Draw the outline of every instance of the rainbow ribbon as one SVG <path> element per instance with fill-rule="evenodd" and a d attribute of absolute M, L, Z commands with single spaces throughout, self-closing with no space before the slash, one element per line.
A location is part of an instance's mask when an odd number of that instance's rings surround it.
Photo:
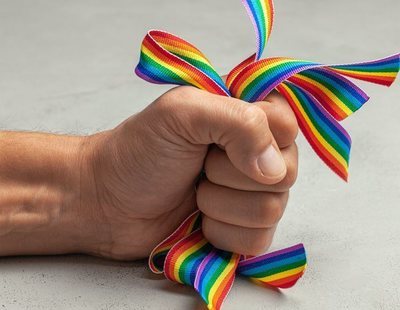
<path fill-rule="evenodd" d="M 140 60 L 135 70 L 137 75 L 147 81 L 160 84 L 191 85 L 215 94 L 234 97 L 251 103 L 262 100 L 274 89 L 285 97 L 295 114 L 300 128 L 309 143 L 316 153 L 329 168 L 343 179 L 347 181 L 351 138 L 344 128 L 338 123 L 360 108 L 369 98 L 363 91 L 346 77 L 388 86 L 393 83 L 399 70 L 400 54 L 373 61 L 341 65 L 329 65 L 283 57 L 260 59 L 270 35 L 273 24 L 274 13 L 272 0 L 241 0 L 254 26 L 257 39 L 256 52 L 234 68 L 228 75 L 225 83 L 203 53 L 190 43 L 172 34 L 157 30 L 150 30 L 142 42 Z M 246 257 L 214 248 L 204 237 L 201 230 L 201 214 L 197 212 L 188 217 L 174 233 L 154 249 L 149 259 L 149 266 L 154 273 L 163 273 L 170 280 L 195 287 L 210 309 L 219 309 L 230 289 L 236 274 L 247 277 L 257 283 L 268 286 L 286 288 L 293 286 L 304 272 L 306 265 L 305 247 L 301 244 L 283 250 L 255 257 Z"/>

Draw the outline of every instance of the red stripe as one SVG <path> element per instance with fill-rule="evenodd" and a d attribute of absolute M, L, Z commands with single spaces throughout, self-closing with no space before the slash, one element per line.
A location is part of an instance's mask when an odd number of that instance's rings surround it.
<path fill-rule="evenodd" d="M 142 44 L 147 47 L 154 55 L 164 62 L 168 63 L 172 66 L 177 67 L 185 72 L 200 84 L 205 89 L 212 93 L 226 96 L 225 92 L 210 78 L 202 72 L 196 68 L 192 66 L 185 61 L 174 55 L 167 52 L 161 47 L 156 43 L 156 41 L 147 35 Z"/>
<path fill-rule="evenodd" d="M 201 231 L 197 231 L 185 238 L 180 240 L 179 242 L 174 245 L 168 253 L 165 262 L 165 271 L 164 271 L 166 278 L 174 281 L 178 280 L 174 276 L 174 272 L 176 264 L 177 259 L 188 249 L 194 245 L 199 242 L 204 238 Z"/>
<path fill-rule="evenodd" d="M 295 113 L 297 119 L 299 123 L 299 126 L 303 133 L 305 137 L 319 157 L 337 174 L 343 179 L 347 182 L 348 174 L 345 168 L 331 155 L 314 135 L 311 130 L 309 126 L 296 105 L 294 101 L 284 87 L 278 84 L 277 90 L 284 95 L 287 100 Z"/>
<path fill-rule="evenodd" d="M 267 282 L 267 284 L 275 287 L 284 288 L 289 288 L 291 287 L 300 279 L 304 272 L 304 270 L 298 273 L 281 279 L 269 282 Z"/>
<path fill-rule="evenodd" d="M 392 77 L 376 76 L 363 76 L 359 75 L 356 73 L 349 73 L 338 70 L 332 69 L 343 75 L 347 76 L 361 80 L 369 82 L 386 86 L 390 86 L 394 81 L 396 79 Z"/>
<path fill-rule="evenodd" d="M 221 285 L 216 292 L 216 293 L 213 300 L 213 304 L 215 304 L 215 309 L 220 309 L 222 304 L 230 290 L 233 284 L 233 282 L 235 278 L 235 272 L 238 262 L 238 258 L 236 262 L 236 267 L 234 268 L 233 269 L 221 284 Z M 215 297 L 216 299 L 217 298 L 216 304 L 215 301 Z M 222 287 L 222 292 L 221 290 Z"/>
<path fill-rule="evenodd" d="M 180 46 L 183 50 L 188 48 L 193 50 L 197 52 L 202 56 L 205 58 L 202 52 L 199 50 L 193 45 L 187 41 L 179 37 L 172 34 L 157 30 L 154 30 L 149 32 L 151 37 L 156 38 L 154 37 L 160 38 L 164 41 L 169 42 L 167 41 L 172 41 L 176 47 L 177 46 L 181 45 Z"/>
<path fill-rule="evenodd" d="M 348 116 L 331 98 L 318 87 L 309 82 L 295 76 L 291 76 L 288 80 L 294 83 L 310 92 L 333 117 L 338 120 L 342 120 Z"/>
<path fill-rule="evenodd" d="M 256 60 L 256 54 L 253 54 L 231 70 L 227 77 L 226 81 L 226 85 L 230 88 L 233 78 L 234 80 L 238 74 L 247 66 L 252 63 Z"/>
<path fill-rule="evenodd" d="M 190 234 L 191 231 L 189 229 L 192 223 L 193 222 L 188 220 L 183 223 L 183 226 L 180 227 L 174 232 L 158 246 L 157 247 L 157 248 L 164 247 L 168 244 L 169 246 L 170 244 L 172 245 L 174 244 L 187 235 Z"/>
<path fill-rule="evenodd" d="M 241 72 L 240 71 L 234 80 L 233 80 L 231 85 L 229 89 L 233 95 L 237 95 L 237 92 L 240 87 L 246 79 L 259 69 L 265 66 L 265 64 L 272 64 L 277 62 L 282 59 L 276 58 L 271 58 L 267 59 L 264 59 L 253 63 L 244 68 Z"/>

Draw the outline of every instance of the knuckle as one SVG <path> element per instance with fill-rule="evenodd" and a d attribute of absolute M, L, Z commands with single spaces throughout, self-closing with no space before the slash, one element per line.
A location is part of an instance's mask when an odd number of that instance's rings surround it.
<path fill-rule="evenodd" d="M 198 207 L 201 211 L 205 211 L 210 205 L 211 204 L 209 192 L 210 190 L 209 186 L 207 183 L 207 181 L 204 181 L 200 183 L 197 189 L 196 198 L 196 202 Z"/>
<path fill-rule="evenodd" d="M 172 109 L 174 110 L 182 104 L 186 102 L 190 102 L 192 98 L 196 95 L 198 91 L 199 90 L 194 87 L 190 86 L 180 86 L 172 89 L 163 94 L 157 101 L 157 105 L 161 108 L 167 109 L 169 112 L 171 108 Z"/>
<path fill-rule="evenodd" d="M 265 252 L 270 245 L 272 240 L 271 239 L 268 233 L 268 229 L 255 229 L 254 231 L 249 234 L 247 238 L 246 243 L 243 244 L 243 254 L 257 255 L 262 253 Z"/>
<path fill-rule="evenodd" d="M 297 152 L 297 147 L 294 143 L 293 148 L 293 149 L 296 154 L 295 155 L 296 159 L 288 162 L 287 165 L 287 173 L 285 177 L 279 184 L 279 189 L 285 191 L 289 190 L 295 183 L 297 179 L 298 175 L 298 171 Z"/>
<path fill-rule="evenodd" d="M 263 199 L 262 203 L 260 205 L 259 217 L 258 218 L 261 223 L 264 227 L 270 227 L 275 225 L 279 222 L 283 215 L 284 211 L 284 205 L 283 200 L 280 194 L 274 194 L 270 193 L 267 197 Z"/>
<path fill-rule="evenodd" d="M 223 234 L 218 233 L 219 229 L 215 226 L 216 224 L 206 216 L 203 215 L 202 220 L 202 232 L 204 236 L 211 244 L 220 249 L 234 251 L 235 249 L 227 247 L 225 245 Z"/>
<path fill-rule="evenodd" d="M 296 139 L 298 135 L 299 130 L 296 119 L 295 122 L 291 122 L 290 125 L 288 121 L 286 125 L 285 126 L 286 130 L 286 134 L 287 138 L 290 142 L 294 142 Z M 286 119 L 288 119 L 287 117 Z"/>
<path fill-rule="evenodd" d="M 292 168 L 288 168 L 287 173 L 284 179 L 281 181 L 280 188 L 284 190 L 289 190 L 295 183 L 297 179 L 298 171 L 297 172 L 297 167 L 290 167 Z"/>
<path fill-rule="evenodd" d="M 202 231 L 206 239 L 212 243 L 213 243 L 213 234 L 211 232 L 210 223 L 207 217 L 203 216 L 202 219 Z"/>
<path fill-rule="evenodd" d="M 291 108 L 287 105 L 274 105 L 274 109 L 273 112 L 275 121 L 278 125 L 279 129 L 279 135 L 284 142 L 288 145 L 294 142 L 298 134 L 299 130 L 297 120 Z"/>
<path fill-rule="evenodd" d="M 266 126 L 268 123 L 267 117 L 263 110 L 258 107 L 252 104 L 248 104 L 244 107 L 242 112 L 240 116 L 240 125 L 243 130 L 247 132 L 253 132 L 258 131 L 261 126 Z"/>
<path fill-rule="evenodd" d="M 210 182 L 217 183 L 218 176 L 218 172 L 221 165 L 221 161 L 219 159 L 219 155 L 215 149 L 216 148 L 212 148 L 207 155 L 204 164 L 204 168 L 207 178 Z"/>
<path fill-rule="evenodd" d="M 298 125 L 296 118 L 294 114 L 290 108 L 286 108 L 285 111 L 281 111 L 281 118 L 280 116 L 282 126 L 285 130 L 286 135 L 291 138 L 292 142 L 296 139 L 299 130 Z"/>
<path fill-rule="evenodd" d="M 170 96 L 174 97 L 172 98 L 177 98 L 186 99 L 190 98 L 194 96 L 198 93 L 199 90 L 196 88 L 192 86 L 178 86 L 166 92 L 165 95 Z"/>

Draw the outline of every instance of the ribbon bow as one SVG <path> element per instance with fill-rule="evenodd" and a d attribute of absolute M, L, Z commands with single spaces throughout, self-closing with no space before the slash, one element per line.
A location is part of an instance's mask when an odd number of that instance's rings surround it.
<path fill-rule="evenodd" d="M 283 57 L 260 59 L 271 32 L 274 17 L 272 0 L 241 0 L 249 16 L 253 23 L 257 38 L 257 48 L 255 53 L 234 68 L 228 75 L 225 83 L 203 53 L 190 43 L 172 34 L 157 30 L 150 30 L 142 42 L 140 60 L 135 70 L 137 75 L 147 81 L 159 84 L 191 85 L 218 95 L 232 96 L 251 103 L 262 100 L 274 89 L 285 97 L 295 114 L 300 128 L 310 145 L 325 164 L 344 180 L 348 179 L 348 168 L 351 139 L 347 132 L 338 122 L 344 119 L 360 108 L 369 98 L 362 90 L 344 76 L 388 86 L 393 83 L 399 70 L 400 54 L 373 61 L 341 65 L 329 65 Z M 173 234 L 155 248 L 149 257 L 149 266 L 154 273 L 163 273 L 170 280 L 194 287 L 206 303 L 209 309 L 220 309 L 223 301 L 231 288 L 236 274 L 244 276 L 262 285 L 284 288 L 292 287 L 304 272 L 306 265 L 306 257 L 303 245 L 299 244 L 283 250 L 254 257 L 245 257 L 241 255 L 220 250 L 212 246 L 204 237 L 201 230 L 201 217 L 198 211 L 184 221 Z"/>

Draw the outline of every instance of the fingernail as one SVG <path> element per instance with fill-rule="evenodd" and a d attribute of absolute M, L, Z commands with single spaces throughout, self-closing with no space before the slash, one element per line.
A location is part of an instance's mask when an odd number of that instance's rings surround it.
<path fill-rule="evenodd" d="M 276 177 L 281 175 L 285 172 L 286 166 L 284 161 L 282 157 L 278 152 L 273 145 L 270 145 L 259 157 L 257 161 L 259 167 L 263 174 L 268 177 Z"/>

